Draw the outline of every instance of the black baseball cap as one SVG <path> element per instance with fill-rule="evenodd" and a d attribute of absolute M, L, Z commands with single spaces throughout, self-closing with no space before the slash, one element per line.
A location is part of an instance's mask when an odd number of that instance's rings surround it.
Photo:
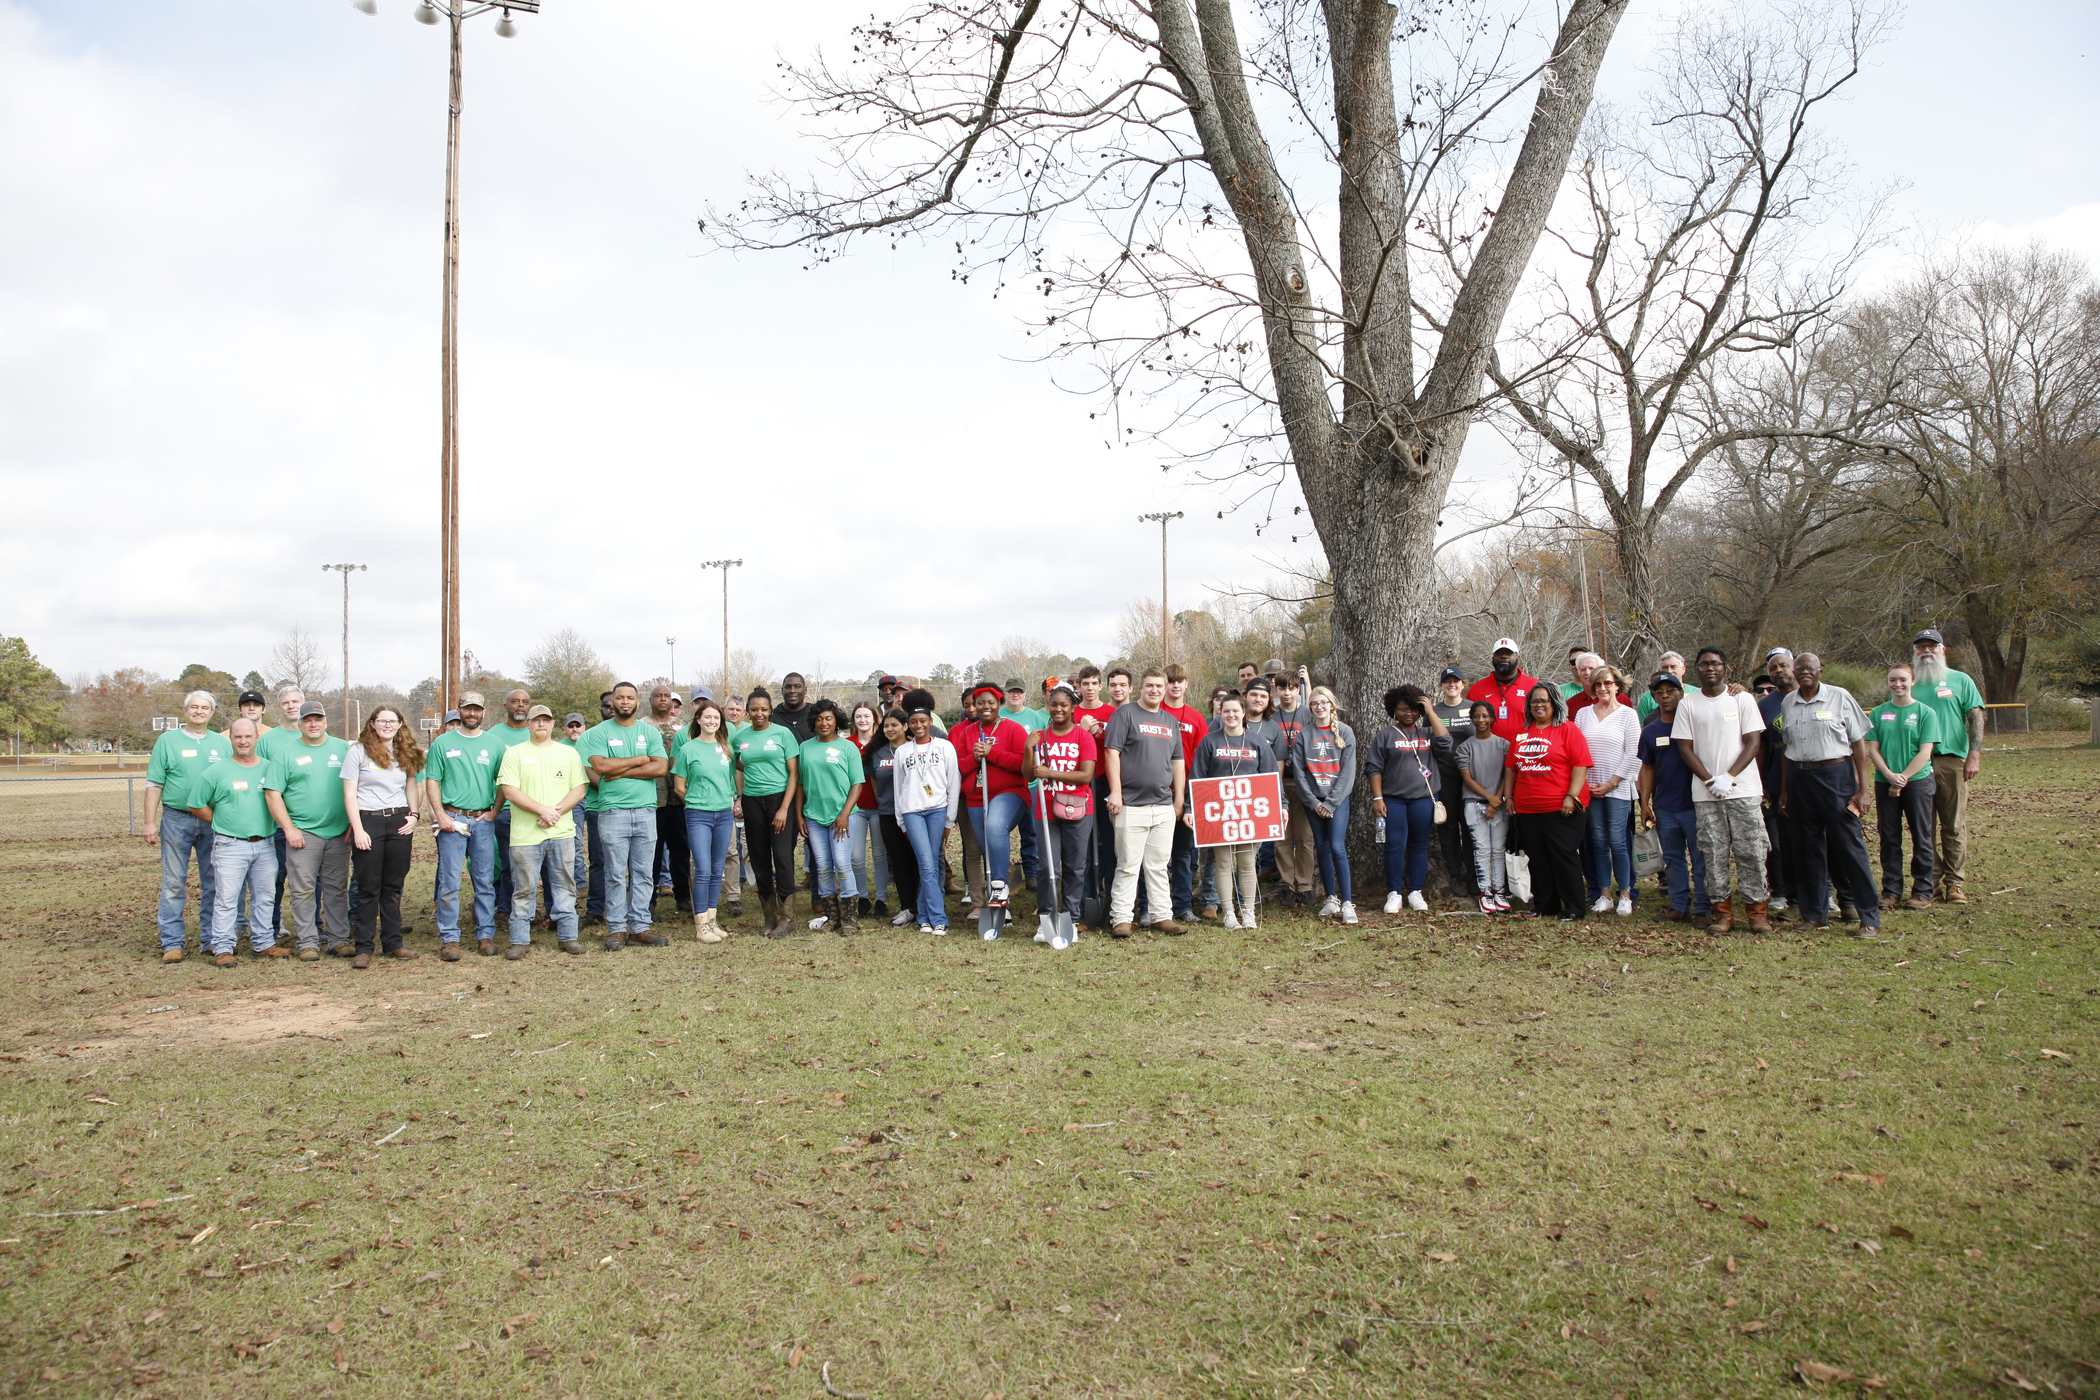
<path fill-rule="evenodd" d="M 1463 671 L 1455 667 L 1447 667 L 1441 672 L 1440 681 L 1451 680 L 1465 681 L 1466 677 Z"/>
<path fill-rule="evenodd" d="M 1673 673 L 1667 671 L 1657 672 L 1650 682 L 1647 689 L 1652 693 L 1666 686 L 1674 687 L 1682 691 L 1684 687 L 1681 679 Z"/>
<path fill-rule="evenodd" d="M 582 714 L 575 712 L 569 712 L 563 721 L 564 727 L 573 724 L 585 724 L 586 720 Z"/>
<path fill-rule="evenodd" d="M 1944 639 L 1942 635 L 1937 629 L 1928 628 L 1920 631 L 1914 636 L 1913 642 L 1927 641 L 1937 645 L 1944 645 Z"/>
<path fill-rule="evenodd" d="M 240 693 L 236 705 L 254 704 L 260 706 L 267 706 L 267 701 L 261 693 L 253 690 L 245 690 Z"/>

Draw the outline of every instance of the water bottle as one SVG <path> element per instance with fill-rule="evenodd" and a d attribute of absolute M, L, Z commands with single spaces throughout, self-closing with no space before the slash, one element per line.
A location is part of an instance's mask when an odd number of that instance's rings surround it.
<path fill-rule="evenodd" d="M 1381 816 L 1376 818 L 1374 839 L 1377 844 L 1384 844 L 1386 839 L 1386 819 Z"/>

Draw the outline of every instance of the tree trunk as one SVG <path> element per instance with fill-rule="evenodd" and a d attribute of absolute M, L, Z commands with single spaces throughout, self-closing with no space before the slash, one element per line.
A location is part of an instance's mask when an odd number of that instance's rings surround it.
<path fill-rule="evenodd" d="M 2028 628 L 2026 618 L 2018 613 L 2007 619 L 1998 610 L 1979 599 L 1971 598 L 1963 607 L 1972 643 L 1977 651 L 1981 683 L 1986 704 L 2016 703 L 2023 676 L 2028 644 Z M 2001 632 L 2006 640 L 2000 643 Z"/>

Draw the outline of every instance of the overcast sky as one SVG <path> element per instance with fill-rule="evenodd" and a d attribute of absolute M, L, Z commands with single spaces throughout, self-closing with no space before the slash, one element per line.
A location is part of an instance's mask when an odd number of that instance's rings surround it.
<path fill-rule="evenodd" d="M 867 248 L 815 272 L 793 256 L 706 256 L 693 223 L 709 201 L 734 201 L 747 169 L 808 169 L 816 152 L 766 98 L 776 59 L 834 47 L 870 0 L 741 5 L 680 0 L 551 0 L 507 43 L 478 20 L 468 28 L 463 179 L 462 377 L 464 641 L 488 663 L 515 671 L 536 639 L 566 625 L 582 629 L 620 672 L 657 673 L 676 634 L 681 677 L 720 653 L 720 576 L 695 562 L 741 555 L 731 579 L 731 638 L 773 665 L 849 674 L 969 663 L 1012 634 L 1103 657 L 1125 604 L 1157 590 L 1157 532 L 1136 514 L 1175 508 L 1175 602 L 1268 575 L 1292 552 L 1207 489 L 1161 474 L 1156 448 L 1110 449 L 1092 402 L 1058 391 L 1019 331 L 1017 303 L 953 281 L 939 255 Z M 322 563 L 366 563 L 352 584 L 353 675 L 408 685 L 436 670 L 437 361 L 446 53 L 442 30 L 410 22 L 411 0 L 384 0 L 375 19 L 333 0 L 0 0 L 0 633 L 20 634 L 61 675 L 139 664 L 171 675 L 193 660 L 241 674 L 295 622 L 336 648 L 341 585 Z M 1905 181 L 1897 212 L 1918 237 L 2048 238 L 2100 262 L 2100 5 L 2039 0 L 1989 7 L 1916 2 L 1832 122 L 1865 181 Z M 1627 97 L 1665 7 L 1638 1 L 1604 86 Z"/>

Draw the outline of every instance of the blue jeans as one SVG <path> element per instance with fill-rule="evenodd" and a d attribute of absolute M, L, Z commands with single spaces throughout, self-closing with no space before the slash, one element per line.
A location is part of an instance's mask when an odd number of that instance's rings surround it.
<path fill-rule="evenodd" d="M 1307 810 L 1312 827 L 1314 848 L 1324 892 L 1330 897 L 1337 897 L 1344 902 L 1353 902 L 1352 876 L 1346 849 L 1346 838 L 1349 816 L 1349 799 L 1345 799 L 1333 806 L 1333 817 L 1321 817 L 1315 808 Z"/>
<path fill-rule="evenodd" d="M 461 939 L 459 909 L 463 867 L 472 883 L 474 923 L 479 937 L 495 937 L 496 827 L 493 820 L 478 820 L 471 814 L 447 808 L 447 816 L 463 830 L 437 832 L 436 918 L 441 943 L 455 943 Z"/>
<path fill-rule="evenodd" d="M 1614 881 L 1622 895 L 1630 897 L 1634 885 L 1629 823 L 1628 819 L 1631 802 L 1610 795 L 1602 796 L 1592 793 L 1587 815 L 1589 838 L 1595 864 L 1595 878 L 1591 890 L 1593 900 L 1602 896 Z"/>
<path fill-rule="evenodd" d="M 185 913 L 188 866 L 193 851 L 197 860 L 201 893 L 199 909 L 200 948 L 208 942 L 215 906 L 216 878 L 212 863 L 213 835 L 209 824 L 191 815 L 187 810 L 162 808 L 159 843 L 162 865 L 158 920 L 162 950 L 183 948 L 185 941 Z"/>
<path fill-rule="evenodd" d="M 599 813 L 600 839 L 606 862 L 606 922 L 609 936 L 648 932 L 652 922 L 649 905 L 654 892 L 654 866 L 656 842 L 656 814 L 654 807 L 611 809 Z"/>
<path fill-rule="evenodd" d="M 586 824 L 588 853 L 587 898 L 586 915 L 590 920 L 603 919 L 605 907 L 605 888 L 604 853 L 600 838 L 599 813 L 579 809 L 577 814 Z"/>
<path fill-rule="evenodd" d="M 878 811 L 856 807 L 850 817 L 849 838 L 852 850 L 852 870 L 861 898 L 883 899 L 891 880 L 887 850 L 881 833 Z M 870 877 L 870 859 L 872 859 L 872 881 Z"/>
<path fill-rule="evenodd" d="M 513 888 L 519 896 L 512 905 L 509 942 L 515 946 L 529 946 L 536 887 L 545 879 L 548 911 L 559 942 L 573 942 L 578 936 L 573 869 L 573 835 L 511 848 Z M 653 810 L 643 812 L 653 823 Z"/>
<path fill-rule="evenodd" d="M 928 810 L 898 814 L 898 821 L 909 839 L 918 864 L 920 880 L 917 913 L 919 923 L 943 930 L 949 925 L 941 883 L 940 856 L 947 816 L 945 807 Z"/>
<path fill-rule="evenodd" d="M 1196 850 L 1193 831 L 1185 821 L 1177 819 L 1174 824 L 1169 866 L 1170 895 L 1173 905 L 1173 918 L 1186 921 L 1192 915 L 1191 903 L 1196 871 Z M 1185 794 L 1183 812 L 1188 811 Z"/>
<path fill-rule="evenodd" d="M 736 823 L 734 808 L 708 811 L 689 806 L 684 809 L 689 848 L 694 865 L 692 889 L 692 908 L 697 913 L 715 909 L 719 905 L 726 860 L 734 844 Z"/>
<path fill-rule="evenodd" d="M 980 848 L 986 855 L 994 880 L 1007 880 L 1014 827 L 1021 821 L 1025 798 L 1024 793 L 1003 793 L 991 797 L 986 807 L 967 808 L 968 819 Z"/>
<path fill-rule="evenodd" d="M 842 836 L 833 824 L 810 821 L 805 846 L 808 861 L 818 898 L 856 898 L 858 893 L 853 870 L 851 829 Z"/>
<path fill-rule="evenodd" d="M 1385 880 L 1389 892 L 1409 893 L 1421 890 L 1425 885 L 1430 835 L 1434 828 L 1434 802 L 1432 798 L 1400 799 L 1387 797 L 1386 836 L 1383 856 Z"/>
<path fill-rule="evenodd" d="M 272 843 L 216 836 L 209 856 L 216 885 L 216 904 L 208 935 L 200 929 L 200 943 L 209 954 L 232 953 L 237 949 L 237 928 L 242 895 L 247 895 L 251 948 L 258 954 L 275 944 L 270 929 L 274 914 L 273 889 L 278 865 Z"/>
<path fill-rule="evenodd" d="M 1711 913 L 1711 904 L 1705 882 L 1704 858 L 1698 843 L 1695 811 L 1670 811 L 1657 808 L 1654 813 L 1665 864 L 1665 879 L 1671 905 L 1677 912 L 1704 915 Z"/>

